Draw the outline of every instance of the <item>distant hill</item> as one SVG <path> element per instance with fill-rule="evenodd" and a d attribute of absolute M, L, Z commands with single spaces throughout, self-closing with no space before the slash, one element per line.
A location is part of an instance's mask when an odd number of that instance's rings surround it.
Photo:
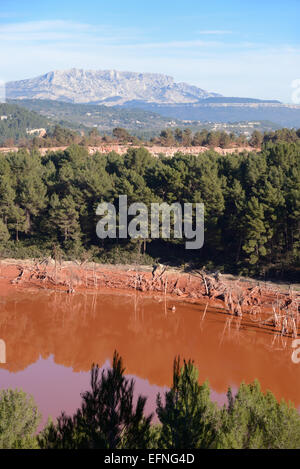
<path fill-rule="evenodd" d="M 121 72 L 113 70 L 99 71 L 75 69 L 60 71 L 52 71 L 44 75 L 35 78 L 6 83 L 6 93 L 7 99 L 42 99 L 75 103 L 82 103 L 116 105 L 136 100 L 151 103 L 195 103 L 202 99 L 221 96 L 216 93 L 211 93 L 197 87 L 184 83 L 175 83 L 173 78 L 164 74 Z"/>
<path fill-rule="evenodd" d="M 42 116 L 35 112 L 33 112 L 17 105 L 13 104 L 0 103 L 0 145 L 4 143 L 8 139 L 19 140 L 28 137 L 28 131 L 35 129 L 39 129 L 43 128 L 46 130 L 54 124 L 47 118 Z"/>
<path fill-rule="evenodd" d="M 15 100 L 10 103 L 19 104 L 26 109 L 33 111 L 58 122 L 64 126 L 78 129 L 83 126 L 87 128 L 97 127 L 102 132 L 109 132 L 116 127 L 124 127 L 131 130 L 152 131 L 157 131 L 169 127 L 181 125 L 181 120 L 165 117 L 151 111 L 145 111 L 142 109 L 135 109 L 119 107 L 109 107 L 102 105 L 75 104 L 48 100 L 23 100 L 21 101 Z"/>
<path fill-rule="evenodd" d="M 244 121 L 271 121 L 278 126 L 283 127 L 300 128 L 300 106 L 292 105 L 285 105 L 275 101 L 269 102 L 254 100 L 252 102 L 241 100 L 241 98 L 231 98 L 229 102 L 227 97 L 221 99 L 207 99 L 195 104 L 167 104 L 141 103 L 127 103 L 125 107 L 134 107 L 158 113 L 163 116 L 168 116 L 175 119 L 197 121 L 204 123 L 228 123 Z"/>
<path fill-rule="evenodd" d="M 58 123 L 62 126 L 75 130 L 84 130 L 85 132 L 94 127 L 96 127 L 102 133 L 110 134 L 114 128 L 119 127 L 126 128 L 133 135 L 145 138 L 156 136 L 164 129 L 169 128 L 188 128 L 194 131 L 205 129 L 209 130 L 224 130 L 241 134 L 250 135 L 254 130 L 265 131 L 275 130 L 281 126 L 268 121 L 256 121 L 254 122 L 236 121 L 231 124 L 226 123 L 202 122 L 195 120 L 183 120 L 161 115 L 152 111 L 146 111 L 140 108 L 130 108 L 122 106 L 109 107 L 105 106 L 82 104 L 75 104 L 46 100 L 16 100 L 10 102 L 16 104 L 16 103 L 29 110 L 38 113 L 54 122 Z"/>
<path fill-rule="evenodd" d="M 202 104 L 212 103 L 216 104 L 219 103 L 226 104 L 224 103 L 239 104 L 252 104 L 256 103 L 275 104 L 281 104 L 280 101 L 276 100 L 265 100 L 252 98 L 236 97 L 225 97 L 222 96 L 218 97 L 208 97 L 201 101 Z"/>

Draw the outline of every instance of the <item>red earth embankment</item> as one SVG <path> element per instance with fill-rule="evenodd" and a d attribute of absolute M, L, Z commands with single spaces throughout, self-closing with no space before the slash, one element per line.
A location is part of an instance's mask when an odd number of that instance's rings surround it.
<path fill-rule="evenodd" d="M 144 146 L 148 151 L 155 156 L 162 154 L 166 156 L 172 157 L 179 152 L 181 153 L 197 155 L 206 151 L 210 150 L 210 148 L 202 146 L 183 147 L 183 146 L 166 147 L 164 146 L 155 145 L 151 146 Z M 140 148 L 140 146 L 124 145 L 115 143 L 117 144 L 104 144 L 100 146 L 88 146 L 87 149 L 91 156 L 97 152 L 106 154 L 114 151 L 115 152 L 122 155 L 126 153 L 129 148 Z M 249 146 L 241 146 L 243 147 L 223 148 L 219 147 L 211 148 L 216 152 L 222 155 L 237 153 L 241 153 L 245 151 L 260 151 Z M 39 149 L 40 155 L 45 156 L 47 152 L 59 151 L 63 151 L 67 149 L 67 146 L 58 146 L 60 147 L 42 148 Z M 7 148 L 6 147 L 0 147 L 0 153 L 16 152 L 20 148 L 16 147 Z"/>

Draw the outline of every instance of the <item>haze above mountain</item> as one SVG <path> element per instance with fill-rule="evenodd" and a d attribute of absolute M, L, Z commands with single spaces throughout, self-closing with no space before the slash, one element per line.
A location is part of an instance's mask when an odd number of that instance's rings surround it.
<path fill-rule="evenodd" d="M 114 70 L 98 71 L 75 69 L 64 71 L 52 71 L 44 75 L 35 78 L 12 82 L 8 82 L 6 86 L 6 95 L 8 99 L 42 99 L 55 100 L 76 103 L 87 103 L 113 105 L 119 105 L 134 101 L 161 104 L 182 104 L 195 103 L 207 98 L 221 97 L 220 94 L 209 92 L 197 87 L 184 83 L 175 83 L 173 78 L 167 75 L 151 73 L 120 72 Z"/>

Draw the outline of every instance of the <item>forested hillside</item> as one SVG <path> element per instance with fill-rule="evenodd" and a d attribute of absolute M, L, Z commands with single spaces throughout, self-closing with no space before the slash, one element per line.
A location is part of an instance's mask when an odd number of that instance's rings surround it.
<path fill-rule="evenodd" d="M 43 159 L 36 150 L 29 153 L 25 150 L 0 156 L 0 241 L 2 254 L 28 257 L 53 254 L 54 250 L 69 258 L 85 258 L 113 262 L 137 261 L 142 262 L 160 259 L 165 262 L 179 265 L 191 261 L 197 265 L 246 274 L 295 274 L 299 268 L 300 240 L 300 143 L 288 143 L 266 144 L 260 153 L 246 153 L 223 156 L 210 150 L 197 156 L 177 153 L 174 158 L 156 158 L 143 148 L 129 150 L 124 157 L 114 153 L 89 156 L 86 149 L 75 145 L 62 152 L 49 153 Z M 198 251 L 185 251 L 185 240 L 144 240 L 111 240 L 101 241 L 97 238 L 95 228 L 99 218 L 95 213 L 97 205 L 102 201 L 113 201 L 117 207 L 118 196 L 127 193 L 129 203 L 142 201 L 148 205 L 152 202 L 205 202 L 205 247 Z"/>
<path fill-rule="evenodd" d="M 52 125 L 50 120 L 48 118 L 42 117 L 38 114 L 16 105 L 12 104 L 0 103 L 0 146 L 4 145 L 9 140 L 15 142 L 28 137 L 26 131 L 38 128 L 43 128 L 48 129 Z"/>
<path fill-rule="evenodd" d="M 151 133 L 151 131 L 159 130 L 168 126 L 174 121 L 174 125 L 180 122 L 175 119 L 164 117 L 154 112 L 146 111 L 139 109 L 132 109 L 122 108 L 118 106 L 112 107 L 98 105 L 78 104 L 47 100 L 23 100 L 20 102 L 16 99 L 13 104 L 19 104 L 25 108 L 40 113 L 43 117 L 48 117 L 75 129 L 80 129 L 83 125 L 91 128 L 96 126 L 103 132 L 111 131 L 115 127 L 121 126 L 130 129 L 134 129 Z"/>
<path fill-rule="evenodd" d="M 242 119 L 232 119 L 230 123 L 223 123 L 217 124 L 212 121 L 208 123 L 208 116 L 203 116 L 202 121 L 197 120 L 191 121 L 192 117 L 186 117 L 187 121 L 176 119 L 167 115 L 163 116 L 158 112 L 143 110 L 137 102 L 137 108 L 129 107 L 114 106 L 110 107 L 106 106 L 68 103 L 56 101 L 38 99 L 32 100 L 25 99 L 21 101 L 11 100 L 10 102 L 18 105 L 52 119 L 64 126 L 77 130 L 92 128 L 96 128 L 100 132 L 104 132 L 110 134 L 115 127 L 124 127 L 135 135 L 146 139 L 154 136 L 158 136 L 160 131 L 168 128 L 172 129 L 179 127 L 184 130 L 188 128 L 195 132 L 205 129 L 211 131 L 217 129 L 221 131 L 233 132 L 238 135 L 243 134 L 251 134 L 255 129 L 262 132 L 276 130 L 281 127 L 272 122 L 262 121 L 248 122 Z"/>

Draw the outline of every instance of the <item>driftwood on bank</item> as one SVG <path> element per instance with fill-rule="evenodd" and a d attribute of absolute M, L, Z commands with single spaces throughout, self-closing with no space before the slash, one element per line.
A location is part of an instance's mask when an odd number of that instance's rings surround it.
<path fill-rule="evenodd" d="M 188 275 L 170 273 L 165 265 L 156 265 L 151 272 L 137 272 L 132 269 L 125 271 L 118 271 L 99 268 L 95 263 L 92 268 L 86 262 L 65 266 L 48 258 L 28 265 L 16 265 L 20 273 L 10 282 L 16 285 L 20 284 L 27 285 L 32 284 L 41 286 L 45 288 L 52 288 L 59 289 L 67 293 L 73 293 L 78 289 L 94 289 L 105 288 L 132 289 L 144 292 L 157 292 L 174 295 L 184 299 L 191 299 L 208 300 L 213 303 L 222 304 L 227 314 L 241 318 L 245 315 L 251 317 L 253 321 L 268 326 L 273 330 L 282 335 L 296 337 L 298 336 L 300 317 L 300 294 L 290 290 L 287 294 L 264 287 L 251 285 L 245 282 L 235 281 L 229 281 L 218 272 L 214 273 L 209 273 L 204 270 L 192 272 Z"/>

